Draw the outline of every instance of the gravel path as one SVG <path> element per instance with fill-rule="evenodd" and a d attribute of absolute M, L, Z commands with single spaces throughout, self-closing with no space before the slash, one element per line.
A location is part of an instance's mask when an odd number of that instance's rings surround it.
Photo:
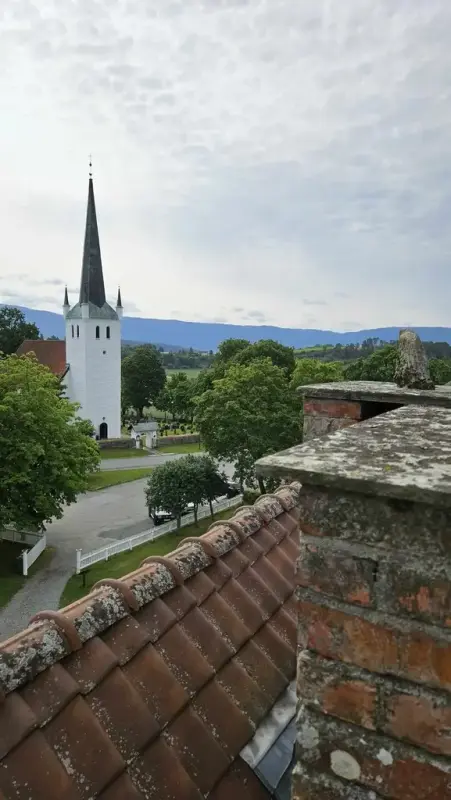
<path fill-rule="evenodd" d="M 144 478 L 80 496 L 77 502 L 67 508 L 61 520 L 56 520 L 47 527 L 47 543 L 55 549 L 55 554 L 49 564 L 28 580 L 5 608 L 0 611 L 0 642 L 25 628 L 32 616 L 41 610 L 56 610 L 65 584 L 74 572 L 77 548 L 87 552 L 103 546 L 110 542 L 129 537 L 148 529 L 150 525 L 144 498 L 144 487 L 148 481 Z M 146 466 L 147 457 L 127 460 L 127 467 L 139 460 L 138 466 Z M 234 469 L 224 464 L 227 473 L 231 475 Z"/>

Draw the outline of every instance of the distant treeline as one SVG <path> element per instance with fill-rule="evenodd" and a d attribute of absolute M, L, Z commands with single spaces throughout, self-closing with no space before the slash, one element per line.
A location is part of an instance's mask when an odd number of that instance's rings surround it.
<path fill-rule="evenodd" d="M 387 342 L 376 338 L 364 340 L 361 344 L 333 345 L 322 345 L 294 350 L 295 358 L 299 359 L 306 358 L 311 358 L 329 362 L 337 361 L 344 362 L 351 362 L 370 355 L 387 344 L 394 344 L 394 341 Z M 169 369 L 205 369 L 211 366 L 214 358 L 214 351 L 204 352 L 199 352 L 191 348 L 177 352 L 167 352 L 159 345 L 157 348 L 160 353 L 164 368 Z M 445 342 L 423 342 L 428 358 L 451 359 L 451 345 Z M 122 347 L 122 359 L 138 345 L 125 343 Z"/>
<path fill-rule="evenodd" d="M 206 353 L 198 352 L 191 348 L 177 352 L 166 352 L 161 346 L 156 348 L 160 353 L 162 359 L 163 365 L 166 369 L 195 369 L 197 370 L 206 368 L 211 365 L 214 356 L 213 351 Z M 122 346 L 122 358 L 125 358 L 137 345 L 126 344 Z"/>
<path fill-rule="evenodd" d="M 312 358 L 327 361 L 353 361 L 359 358 L 367 357 L 379 349 L 389 344 L 395 344 L 395 341 L 388 342 L 375 338 L 365 340 L 360 344 L 338 345 L 323 345 L 295 350 L 295 354 L 296 358 Z M 447 359 L 451 358 L 451 345 L 445 342 L 423 342 L 428 358 L 432 358 Z"/>

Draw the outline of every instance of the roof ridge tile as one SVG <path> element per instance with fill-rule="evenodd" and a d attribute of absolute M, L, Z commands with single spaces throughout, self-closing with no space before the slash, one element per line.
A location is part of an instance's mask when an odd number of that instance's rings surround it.
<path fill-rule="evenodd" d="M 168 556 L 149 556 L 139 568 L 119 579 L 106 579 L 98 582 L 89 594 L 58 612 L 41 612 L 33 618 L 32 625 L 20 633 L 0 644 L 0 690 L 6 694 L 25 684 L 39 673 L 57 662 L 74 650 L 79 641 L 82 645 L 114 624 L 178 586 L 204 569 L 212 566 L 221 556 L 238 549 L 240 544 L 278 516 L 296 507 L 299 497 L 300 483 L 282 487 L 273 494 L 261 496 L 253 506 L 240 506 L 231 519 L 215 522 L 197 542 L 188 537 Z"/>

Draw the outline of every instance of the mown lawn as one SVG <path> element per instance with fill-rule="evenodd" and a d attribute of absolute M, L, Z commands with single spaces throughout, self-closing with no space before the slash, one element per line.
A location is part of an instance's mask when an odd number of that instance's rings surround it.
<path fill-rule="evenodd" d="M 193 453 L 201 451 L 205 448 L 199 442 L 195 443 L 189 443 L 171 444 L 159 446 L 155 452 L 159 454 L 166 454 L 170 453 L 185 454 Z"/>
<path fill-rule="evenodd" d="M 89 476 L 88 487 L 87 491 L 96 491 L 124 483 L 141 479 L 150 475 L 152 469 L 148 467 L 146 468 L 140 468 L 117 470 L 100 471 Z"/>
<path fill-rule="evenodd" d="M 230 518 L 236 511 L 237 507 L 216 513 L 213 519 L 209 517 L 200 520 L 197 526 L 193 524 L 181 528 L 178 534 L 174 532 L 163 536 L 152 542 L 146 543 L 134 549 L 112 557 L 107 561 L 100 562 L 92 567 L 88 572 L 86 578 L 86 586 L 83 587 L 82 575 L 75 575 L 70 578 L 62 594 L 60 601 L 60 607 L 68 605 L 89 592 L 92 586 L 98 581 L 104 578 L 119 578 L 138 568 L 145 558 L 152 555 L 165 555 L 173 551 L 183 539 L 189 536 L 197 536 L 206 532 L 213 521 Z"/>
<path fill-rule="evenodd" d="M 49 547 L 41 555 L 29 570 L 28 578 L 17 572 L 16 569 L 17 558 L 25 548 L 23 544 L 2 540 L 0 543 L 0 609 L 4 607 L 10 601 L 13 596 L 24 584 L 28 580 L 38 571 L 49 564 L 54 554 L 54 549 Z"/>
<path fill-rule="evenodd" d="M 167 367 L 166 371 L 166 375 L 169 377 L 175 374 L 182 373 L 186 374 L 188 378 L 193 379 L 197 377 L 202 370 L 201 369 L 183 368 L 177 369 L 179 368 L 172 369 Z"/>
<path fill-rule="evenodd" d="M 149 451 L 147 450 L 134 448 L 122 448 L 107 450 L 109 449 L 100 450 L 100 455 L 102 460 L 142 457 L 149 455 Z"/>

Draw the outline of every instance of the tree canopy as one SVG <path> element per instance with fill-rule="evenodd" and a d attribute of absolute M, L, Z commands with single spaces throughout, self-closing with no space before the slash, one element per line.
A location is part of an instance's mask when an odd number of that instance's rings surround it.
<path fill-rule="evenodd" d="M 242 364 L 249 364 L 253 361 L 265 358 L 269 358 L 274 366 L 277 366 L 284 370 L 288 376 L 293 372 L 296 363 L 294 353 L 294 349 L 283 345 L 274 340 L 258 340 L 260 341 L 250 344 L 244 348 L 239 350 L 232 359 L 233 363 Z"/>
<path fill-rule="evenodd" d="M 23 313 L 19 308 L 7 306 L 2 306 L 0 309 L 0 354 L 7 355 L 14 354 L 25 339 L 35 340 L 42 338 L 38 328 L 34 323 L 27 322 Z"/>
<path fill-rule="evenodd" d="M 370 381 L 393 382 L 398 350 L 397 345 L 387 345 L 376 350 L 366 358 L 359 358 L 355 362 L 344 367 L 344 375 L 346 380 Z"/>
<path fill-rule="evenodd" d="M 212 387 L 196 399 L 195 419 L 206 448 L 214 457 L 233 462 L 241 485 L 254 476 L 254 462 L 263 455 L 289 447 L 301 440 L 301 422 L 300 403 L 287 381 L 284 370 L 272 364 L 268 357 L 246 365 L 232 364 L 221 379 L 215 380 Z"/>
<path fill-rule="evenodd" d="M 159 509 L 163 509 L 172 513 L 177 521 L 177 527 L 180 527 L 181 516 L 189 501 L 187 473 L 183 463 L 184 459 L 179 459 L 167 462 L 156 467 L 150 475 L 145 489 L 146 501 L 149 508 Z"/>
<path fill-rule="evenodd" d="M 188 378 L 187 373 L 180 372 L 170 376 L 155 402 L 156 407 L 162 411 L 166 411 L 179 418 L 192 418 L 193 412 L 192 400 L 195 383 L 193 379 Z"/>
<path fill-rule="evenodd" d="M 312 358 L 303 358 L 297 360 L 294 370 L 291 377 L 291 384 L 292 388 L 296 389 L 301 386 L 316 383 L 320 383 L 333 382 L 343 380 L 343 365 L 339 362 L 327 362 Z"/>
<path fill-rule="evenodd" d="M 122 381 L 123 395 L 125 403 L 135 409 L 138 419 L 142 418 L 144 408 L 153 404 L 165 385 L 166 375 L 160 354 L 154 346 L 146 344 L 135 348 L 122 361 Z"/>
<path fill-rule="evenodd" d="M 92 438 L 93 429 L 90 423 L 77 417 L 77 406 L 61 396 L 59 381 L 47 368 L 39 364 L 35 357 L 11 355 L 0 360 L 0 528 L 12 523 L 19 528 L 41 528 L 53 517 L 61 518 L 64 505 L 75 502 L 77 494 L 87 489 L 89 475 L 97 468 L 100 460 L 98 446 Z"/>
<path fill-rule="evenodd" d="M 205 502 L 210 503 L 210 511 L 213 516 L 212 500 L 224 491 L 224 477 L 220 474 L 217 466 L 212 458 L 206 455 L 202 456 L 187 455 L 179 459 L 155 467 L 150 476 L 145 491 L 148 508 L 163 509 L 172 513 L 177 521 L 177 527 L 180 527 L 181 516 L 190 502 L 194 505 L 194 515 L 196 523 L 199 506 Z"/>

